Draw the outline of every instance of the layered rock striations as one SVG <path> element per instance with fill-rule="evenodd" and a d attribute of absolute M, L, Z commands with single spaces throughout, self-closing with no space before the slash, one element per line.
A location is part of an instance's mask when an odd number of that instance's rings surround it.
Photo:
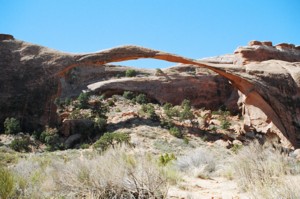
<path fill-rule="evenodd" d="M 233 55 L 207 60 L 195 60 L 155 50 L 134 46 L 123 46 L 95 53 L 79 54 L 67 54 L 21 41 L 5 38 L 0 40 L 0 65 L 2 73 L 0 80 L 1 124 L 6 117 L 13 116 L 20 118 L 24 128 L 34 128 L 38 125 L 43 125 L 57 122 L 56 108 L 53 102 L 55 98 L 72 93 L 72 88 L 66 83 L 70 76 L 70 71 L 80 68 L 85 75 L 81 82 L 73 84 L 74 89 L 79 90 L 86 86 L 95 91 L 105 91 L 122 88 L 144 92 L 161 102 L 170 100 L 167 84 L 172 85 L 178 84 L 173 92 L 176 93 L 181 87 L 194 87 L 196 90 L 186 90 L 176 96 L 195 93 L 195 102 L 202 97 L 198 93 L 204 91 L 198 89 L 199 85 L 204 85 L 205 92 L 210 89 L 219 89 L 226 99 L 221 102 L 222 104 L 229 99 L 237 99 L 231 96 L 233 89 L 226 93 L 222 87 L 223 83 L 220 77 L 209 77 L 196 73 L 194 77 L 180 73 L 176 76 L 170 74 L 164 77 L 150 76 L 149 78 L 141 77 L 130 79 L 108 80 L 100 71 L 106 68 L 106 63 L 143 58 L 151 58 L 191 65 L 211 70 L 225 78 L 240 92 L 240 101 L 243 105 L 243 112 L 245 120 L 245 129 L 249 131 L 253 130 L 265 133 L 276 133 L 286 145 L 290 145 L 300 148 L 300 78 L 299 47 L 288 44 L 281 45 L 273 47 L 270 42 L 251 42 L 249 46 L 239 48 Z M 206 77 L 211 82 L 222 82 L 211 87 L 203 82 Z M 153 85 L 157 86 L 160 95 L 156 94 Z M 214 95 L 208 95 L 206 100 L 210 101 Z M 83 68 L 90 68 L 91 74 Z M 175 101 L 177 97 L 172 97 Z"/>

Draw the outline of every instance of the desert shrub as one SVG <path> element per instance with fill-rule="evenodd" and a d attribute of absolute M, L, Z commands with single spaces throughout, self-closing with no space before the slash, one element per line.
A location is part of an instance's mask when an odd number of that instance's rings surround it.
<path fill-rule="evenodd" d="M 90 147 L 90 145 L 86 143 L 82 144 L 80 146 L 81 149 L 86 149 Z"/>
<path fill-rule="evenodd" d="M 125 151 L 129 149 L 122 147 L 117 147 L 113 149 L 111 148 L 101 155 L 91 158 L 83 157 L 83 160 L 74 159 L 64 164 L 57 165 L 58 174 L 54 176 L 58 187 L 57 192 L 60 195 L 67 198 L 126 198 L 165 198 L 167 192 L 168 182 L 164 168 L 159 168 L 151 156 L 144 154 L 136 154 L 128 155 Z"/>
<path fill-rule="evenodd" d="M 158 68 L 157 67 L 155 74 L 157 76 L 163 75 L 164 74 L 162 70 Z"/>
<path fill-rule="evenodd" d="M 107 132 L 108 133 L 103 133 L 105 134 L 101 136 L 100 139 L 95 142 L 93 146 L 94 148 L 99 149 L 102 151 L 104 151 L 108 149 L 110 147 L 115 147 L 116 145 L 120 145 L 121 143 L 128 144 L 130 143 L 130 137 L 128 134 L 124 133 L 115 132 L 111 133 Z"/>
<path fill-rule="evenodd" d="M 209 178 L 212 174 L 212 173 L 216 171 L 216 167 L 217 163 L 216 164 L 217 159 L 214 153 L 205 148 L 199 148 L 192 151 L 188 153 L 190 154 L 187 155 L 178 157 L 176 162 L 175 163 L 175 164 L 180 171 L 189 175 L 190 175 L 202 178 Z"/>
<path fill-rule="evenodd" d="M 190 100 L 185 99 L 185 100 L 182 101 L 181 105 L 182 109 L 186 109 L 191 110 L 191 104 Z"/>
<path fill-rule="evenodd" d="M 12 173 L 7 169 L 0 167 L 0 198 L 2 199 L 6 199 L 10 198 L 10 197 L 13 193 L 15 185 L 14 177 Z"/>
<path fill-rule="evenodd" d="M 169 110 L 173 107 L 172 104 L 167 102 L 167 103 L 164 104 L 163 109 L 164 111 L 168 111 Z"/>
<path fill-rule="evenodd" d="M 67 97 L 66 99 L 65 97 L 64 103 L 67 107 L 69 105 L 73 102 L 72 101 L 71 99 Z"/>
<path fill-rule="evenodd" d="M 15 134 L 20 132 L 21 130 L 19 120 L 16 120 L 18 119 L 11 117 L 13 118 L 6 118 L 4 122 L 4 127 L 6 135 L 7 134 Z"/>
<path fill-rule="evenodd" d="M 106 118 L 106 114 L 108 111 L 109 110 L 107 105 L 105 104 L 100 101 L 96 101 L 93 106 L 92 109 L 92 115 L 97 117 L 97 116 L 102 118 Z M 110 105 L 112 106 L 111 102 L 112 103 L 114 104 L 115 103 L 111 100 L 109 100 L 108 103 L 109 107 Z"/>
<path fill-rule="evenodd" d="M 7 167 L 8 165 L 15 164 L 17 163 L 19 158 L 19 154 L 11 150 L 10 150 L 3 148 L 0 151 L 0 167 Z"/>
<path fill-rule="evenodd" d="M 30 144 L 30 138 L 28 137 L 23 137 L 21 138 L 16 138 L 11 142 L 10 147 L 11 148 L 16 151 L 21 152 L 29 152 L 30 150 L 29 146 Z"/>
<path fill-rule="evenodd" d="M 181 106 L 182 110 L 179 114 L 180 121 L 181 120 L 193 119 L 194 116 L 192 112 L 191 111 L 191 106 L 190 101 L 185 99 L 182 103 Z"/>
<path fill-rule="evenodd" d="M 135 99 L 135 94 L 133 92 L 129 91 L 124 91 L 123 96 L 125 99 L 132 100 L 134 97 Z"/>
<path fill-rule="evenodd" d="M 162 127 L 166 129 L 170 129 L 175 126 L 174 125 L 170 120 L 167 120 L 163 119 L 163 121 L 162 119 L 160 123 L 161 127 Z"/>
<path fill-rule="evenodd" d="M 68 117 L 70 119 L 90 119 L 94 116 L 99 114 L 97 113 L 101 111 L 98 110 L 98 112 L 88 109 L 83 110 L 77 109 L 76 109 L 72 111 Z"/>
<path fill-rule="evenodd" d="M 140 111 L 139 111 L 142 115 L 146 115 L 146 117 L 152 119 L 152 120 L 156 120 L 158 118 L 155 112 L 155 109 L 153 105 L 149 103 L 150 104 L 143 104 L 141 107 Z"/>
<path fill-rule="evenodd" d="M 243 148 L 243 145 L 239 144 L 234 144 L 231 149 L 231 151 L 235 153 L 236 155 L 239 151 L 240 150 Z"/>
<path fill-rule="evenodd" d="M 107 100 L 108 107 L 109 106 L 114 106 L 115 104 L 113 100 Z"/>
<path fill-rule="evenodd" d="M 188 145 L 190 141 L 189 141 L 188 137 L 184 136 L 183 138 L 184 144 Z"/>
<path fill-rule="evenodd" d="M 125 76 L 128 77 L 133 77 L 137 75 L 137 74 L 136 70 L 132 69 L 127 69 L 125 73 Z"/>
<path fill-rule="evenodd" d="M 281 152 L 271 147 L 259 145 L 256 141 L 248 146 L 241 148 L 238 153 L 234 156 L 232 160 L 231 165 L 234 171 L 234 179 L 242 190 L 247 192 L 251 194 L 254 198 L 264 198 L 268 199 L 275 198 L 300 198 L 300 187 L 292 180 L 296 178 L 300 181 L 300 167 L 299 162 L 285 155 L 281 154 Z"/>
<path fill-rule="evenodd" d="M 221 128 L 225 130 L 229 128 L 231 125 L 231 123 L 225 118 L 221 120 Z"/>
<path fill-rule="evenodd" d="M 46 125 L 46 129 L 42 132 L 40 136 L 40 140 L 46 144 L 47 146 L 47 150 L 52 151 L 57 150 L 61 148 L 62 148 L 61 141 L 60 143 L 60 138 L 58 134 L 58 130 L 55 128 L 51 128 L 47 126 Z"/>
<path fill-rule="evenodd" d="M 174 154 L 173 153 L 169 155 L 168 153 L 164 154 L 165 155 L 161 154 L 159 158 L 159 163 L 161 166 L 165 166 L 171 162 L 172 160 L 176 160 L 176 158 Z"/>
<path fill-rule="evenodd" d="M 175 127 L 171 127 L 169 130 L 170 134 L 178 138 L 182 138 L 183 136 L 183 135 L 179 128 L 174 126 Z"/>
<path fill-rule="evenodd" d="M 77 101 L 78 99 L 78 108 L 83 109 L 87 108 L 88 107 L 88 103 L 89 97 L 88 93 L 82 93 L 78 96 Z"/>
<path fill-rule="evenodd" d="M 65 106 L 67 106 L 71 104 L 72 100 L 71 99 L 67 97 L 68 98 L 63 99 L 57 98 L 55 98 L 54 103 L 57 107 L 62 108 Z"/>
<path fill-rule="evenodd" d="M 94 126 L 95 130 L 100 131 L 102 132 L 106 130 L 107 122 L 106 118 L 98 117 L 97 116 L 94 120 Z"/>
<path fill-rule="evenodd" d="M 135 97 L 135 101 L 140 104 L 144 104 L 148 103 L 148 100 L 145 94 L 140 94 Z"/>
<path fill-rule="evenodd" d="M 179 117 L 180 113 L 179 109 L 177 107 L 173 107 L 172 104 L 168 103 L 165 103 L 163 107 L 164 112 L 170 120 L 171 118 L 175 117 Z"/>
<path fill-rule="evenodd" d="M 50 166 L 50 162 L 55 160 L 56 161 L 60 159 L 57 157 L 54 158 L 48 157 L 47 158 L 43 155 L 40 156 L 32 156 L 26 159 L 22 159 L 11 169 L 14 174 L 15 180 L 15 189 L 14 194 L 12 198 L 48 198 L 50 197 L 57 198 L 52 195 L 56 192 L 53 190 L 55 188 L 51 186 L 52 182 L 47 184 L 47 190 L 44 189 L 45 186 L 43 186 L 44 180 L 48 178 L 48 183 L 50 180 L 47 175 L 51 176 L 56 172 L 50 172 L 46 173 L 46 169 Z M 48 197 L 45 196 L 48 194 Z"/>
<path fill-rule="evenodd" d="M 119 79 L 120 78 L 124 76 L 124 74 L 121 74 L 119 73 L 114 76 Z"/>

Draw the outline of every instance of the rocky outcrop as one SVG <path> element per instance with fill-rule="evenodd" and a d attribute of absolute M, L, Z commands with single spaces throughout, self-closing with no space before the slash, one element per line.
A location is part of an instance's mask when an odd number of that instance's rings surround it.
<path fill-rule="evenodd" d="M 1 123 L 7 116 L 18 115 L 22 120 L 23 124 L 30 123 L 38 123 L 43 124 L 53 122 L 57 119 L 53 101 L 63 93 L 61 85 L 70 70 L 79 67 L 93 66 L 101 68 L 106 63 L 143 58 L 151 58 L 192 65 L 199 67 L 206 68 L 215 72 L 229 80 L 233 86 L 239 90 L 243 99 L 245 119 L 245 127 L 264 132 L 274 132 L 287 143 L 300 148 L 300 68 L 299 57 L 299 48 L 292 45 L 281 45 L 273 47 L 270 42 L 252 42 L 251 46 L 239 48 L 234 54 L 233 61 L 222 62 L 214 61 L 199 61 L 155 50 L 134 46 L 123 46 L 95 53 L 81 54 L 71 54 L 63 53 L 16 40 L 2 40 L 0 44 L 0 65 L 2 73 L 0 80 Z"/>
<path fill-rule="evenodd" d="M 14 37 L 12 35 L 6 34 L 0 34 L 0 41 L 7 40 L 14 40 Z"/>
<path fill-rule="evenodd" d="M 247 64 L 251 62 L 260 62 L 268 60 L 280 60 L 290 62 L 300 62 L 300 46 L 296 46 L 292 44 L 282 43 L 275 46 L 272 45 L 272 42 L 267 41 L 263 42 L 257 41 L 253 41 L 249 42 L 248 46 L 243 47 L 239 47 L 234 53 L 235 53 L 235 58 L 234 63 L 237 64 L 242 65 Z"/>

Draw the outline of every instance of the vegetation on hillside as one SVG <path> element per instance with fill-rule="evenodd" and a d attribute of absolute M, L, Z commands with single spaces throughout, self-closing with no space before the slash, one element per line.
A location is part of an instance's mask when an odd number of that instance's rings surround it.
<path fill-rule="evenodd" d="M 190 100 L 184 100 L 180 105 L 173 105 L 169 103 L 161 104 L 156 103 L 145 94 L 131 91 L 124 91 L 122 95 L 105 96 L 94 93 L 81 93 L 77 98 L 55 99 L 59 114 L 63 116 L 65 120 L 75 122 L 74 126 L 46 126 L 31 133 L 21 133 L 21 128 L 19 120 L 13 117 L 6 119 L 4 124 L 5 130 L 4 138 L 12 141 L 0 145 L 0 198 L 137 198 L 169 198 L 169 188 L 189 191 L 185 181 L 190 178 L 204 180 L 213 179 L 217 177 L 236 182 L 241 191 L 246 193 L 254 198 L 298 198 L 300 194 L 297 184 L 300 180 L 300 163 L 294 158 L 282 153 L 270 144 L 259 144 L 256 137 L 252 137 L 243 142 L 237 140 L 239 135 L 235 128 L 239 121 L 233 119 L 229 112 L 223 109 L 213 111 L 193 108 Z M 42 152 L 51 151 L 51 153 L 45 153 L 26 155 L 36 151 Z"/>

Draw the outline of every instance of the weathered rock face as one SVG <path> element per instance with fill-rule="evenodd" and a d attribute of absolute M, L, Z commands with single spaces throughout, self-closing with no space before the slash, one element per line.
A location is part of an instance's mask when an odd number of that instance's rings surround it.
<path fill-rule="evenodd" d="M 12 35 L 6 34 L 0 34 L 0 41 L 7 40 L 14 40 L 14 37 Z"/>
<path fill-rule="evenodd" d="M 216 110 L 223 106 L 228 105 L 228 110 L 237 111 L 238 107 L 231 104 L 231 100 L 237 101 L 238 96 L 233 88 L 226 79 L 216 74 L 210 75 L 200 74 L 196 75 L 170 74 L 165 73 L 163 76 L 158 76 L 140 77 L 116 79 L 98 82 L 87 86 L 90 90 L 110 95 L 117 93 L 122 93 L 119 91 L 131 91 L 139 93 L 146 93 L 149 98 L 154 99 L 160 103 L 170 102 L 177 105 L 181 103 L 185 99 L 189 99 L 192 105 L 199 108 L 204 107 L 210 109 Z"/>
<path fill-rule="evenodd" d="M 244 47 L 240 47 L 234 52 L 235 54 L 235 61 L 234 59 L 235 64 L 243 65 L 252 62 L 260 62 L 268 60 L 280 60 L 290 62 L 300 62 L 300 46 L 296 46 L 292 44 L 282 43 L 275 46 L 272 45 L 272 42 L 268 42 L 251 41 L 248 46 Z"/>
<path fill-rule="evenodd" d="M 252 42 L 250 47 L 244 47 L 237 50 L 234 55 L 229 58 L 224 62 L 216 60 L 202 61 L 193 60 L 163 52 L 134 46 L 125 46 L 95 53 L 83 54 L 66 54 L 16 40 L 0 40 L 0 66 L 2 73 L 0 80 L 1 95 L 0 96 L 1 110 L 0 123 L 8 116 L 19 116 L 22 120 L 23 126 L 31 126 L 38 123 L 43 124 L 56 121 L 55 107 L 52 101 L 63 93 L 64 80 L 70 70 L 77 67 L 91 66 L 100 68 L 107 63 L 142 58 L 151 58 L 192 65 L 209 69 L 228 79 L 232 84 L 236 88 L 242 93 L 246 127 L 265 132 L 274 132 L 289 144 L 300 148 L 300 68 L 299 57 L 299 47 L 283 44 L 275 47 L 269 42 Z M 119 84 L 115 81 L 111 86 Z M 101 84 L 102 89 L 105 84 Z"/>

